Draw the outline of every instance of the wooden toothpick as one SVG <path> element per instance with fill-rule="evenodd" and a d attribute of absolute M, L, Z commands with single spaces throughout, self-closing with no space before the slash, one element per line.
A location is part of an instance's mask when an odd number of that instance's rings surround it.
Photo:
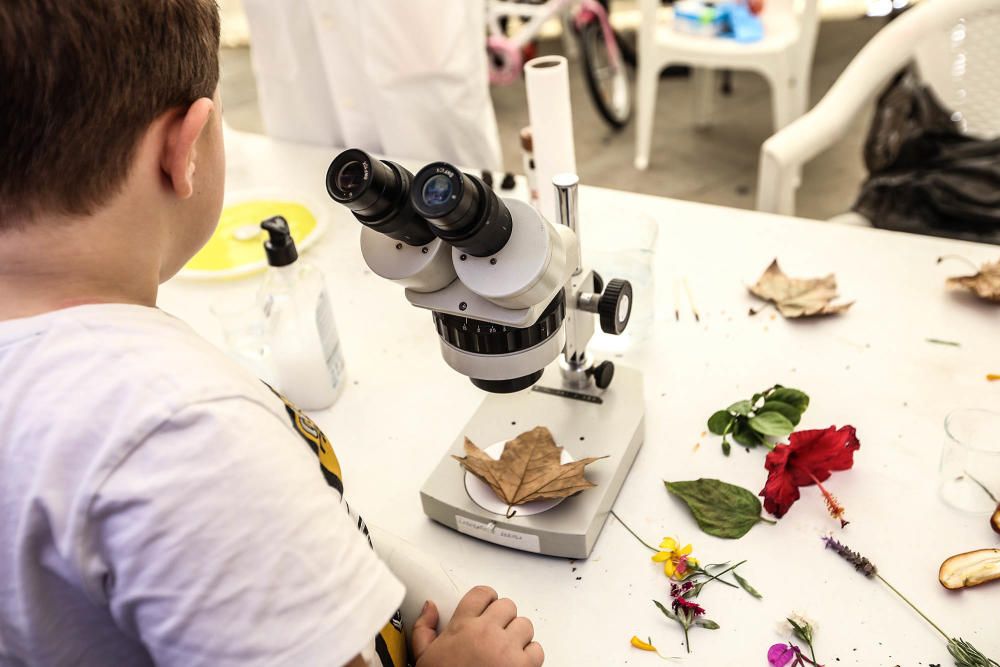
<path fill-rule="evenodd" d="M 693 314 L 696 321 L 700 323 L 700 315 L 695 303 L 691 290 L 686 277 L 683 279 L 683 283 L 687 296 L 688 301 Z"/>

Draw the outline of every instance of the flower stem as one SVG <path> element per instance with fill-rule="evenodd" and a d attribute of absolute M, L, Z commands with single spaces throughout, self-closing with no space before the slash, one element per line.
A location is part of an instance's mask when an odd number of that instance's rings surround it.
<path fill-rule="evenodd" d="M 612 509 L 610 513 L 632 536 L 644 546 L 654 552 L 657 552 L 658 550 L 646 542 L 633 531 Z"/>
<path fill-rule="evenodd" d="M 936 263 L 940 264 L 942 261 L 950 259 L 954 260 L 958 260 L 967 263 L 974 270 L 978 271 L 978 268 L 976 264 L 967 258 L 962 256 L 956 255 L 943 255 L 938 258 Z"/>
<path fill-rule="evenodd" d="M 687 624 L 682 624 L 683 630 L 684 628 L 685 641 L 687 653 L 691 654 L 690 653 L 689 634 L 689 630 Z"/>
<path fill-rule="evenodd" d="M 703 583 L 707 583 L 713 580 L 717 580 L 722 583 L 731 587 L 736 588 L 737 586 L 731 583 L 721 579 L 719 577 L 735 569 L 748 561 L 744 560 L 736 564 L 717 574 L 713 575 L 699 567 L 699 571 L 709 576 Z"/>
<path fill-rule="evenodd" d="M 759 519 L 760 521 L 765 522 L 772 525 L 776 525 L 778 521 L 772 520 L 771 520 L 763 516 L 760 516 Z"/>
<path fill-rule="evenodd" d="M 950 642 L 951 638 L 935 623 L 928 617 L 905 596 L 881 575 L 876 572 L 875 576 L 913 609 L 948 641 Z"/>

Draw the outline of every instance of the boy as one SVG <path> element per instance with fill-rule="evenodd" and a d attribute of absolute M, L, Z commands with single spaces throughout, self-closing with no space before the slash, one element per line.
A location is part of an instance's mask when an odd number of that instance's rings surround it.
<path fill-rule="evenodd" d="M 155 306 L 158 285 L 175 274 L 211 235 L 222 205 L 224 162 L 218 92 L 218 15 L 214 0 L 6 0 L 0 4 L 0 665 L 109 666 L 127 665 L 402 665 L 387 624 L 401 601 L 403 588 L 376 557 L 342 503 L 338 465 L 326 439 L 304 416 Z M 464 596 L 451 623 L 437 635 L 438 610 L 429 601 L 414 629 L 411 659 L 420 667 L 541 665 L 543 657 L 529 622 L 491 589 L 479 587 Z"/>

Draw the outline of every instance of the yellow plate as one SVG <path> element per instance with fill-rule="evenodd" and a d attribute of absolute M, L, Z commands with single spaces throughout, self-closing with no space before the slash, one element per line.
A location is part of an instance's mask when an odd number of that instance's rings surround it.
<path fill-rule="evenodd" d="M 276 199 L 252 199 L 224 206 L 218 226 L 209 241 L 186 265 L 178 276 L 197 279 L 230 279 L 249 275 L 263 270 L 267 267 L 263 244 L 267 235 L 258 226 L 263 220 L 278 215 L 283 216 L 288 222 L 293 237 L 300 252 L 306 250 L 322 232 L 320 223 L 307 206 L 297 201 Z"/>

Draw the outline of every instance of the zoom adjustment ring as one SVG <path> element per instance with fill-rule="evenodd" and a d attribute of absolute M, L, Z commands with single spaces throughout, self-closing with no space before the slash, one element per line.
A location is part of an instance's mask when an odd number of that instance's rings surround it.
<path fill-rule="evenodd" d="M 434 325 L 442 339 L 450 345 L 460 350 L 474 354 L 493 355 L 509 354 L 529 349 L 545 341 L 558 331 L 565 317 L 566 307 L 564 290 L 560 291 L 539 317 L 537 321 L 529 327 L 519 328 L 506 326 L 490 322 L 441 313 L 433 312 Z"/>

